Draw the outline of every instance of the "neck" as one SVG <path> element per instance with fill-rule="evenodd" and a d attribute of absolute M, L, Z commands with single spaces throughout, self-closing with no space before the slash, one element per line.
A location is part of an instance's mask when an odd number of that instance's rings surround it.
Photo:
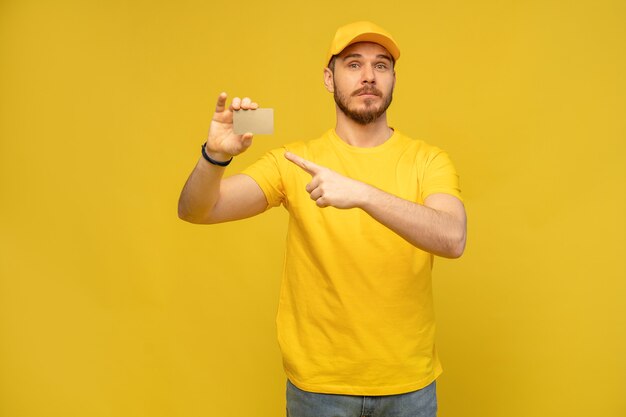
<path fill-rule="evenodd" d="M 340 139 L 350 145 L 358 147 L 374 147 L 380 145 L 388 140 L 393 135 L 393 130 L 388 126 L 385 112 L 375 121 L 366 125 L 359 124 L 345 115 L 338 107 L 337 109 L 337 121 L 335 130 Z"/>

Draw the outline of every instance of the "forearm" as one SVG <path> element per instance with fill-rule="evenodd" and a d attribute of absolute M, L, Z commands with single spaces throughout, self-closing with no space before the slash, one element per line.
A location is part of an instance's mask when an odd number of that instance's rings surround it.
<path fill-rule="evenodd" d="M 450 258 L 459 258 L 464 251 L 466 235 L 466 224 L 464 216 L 457 215 L 406 200 L 390 194 L 366 184 L 363 191 L 363 199 L 359 207 L 376 220 L 393 231 L 413 245 L 423 250 L 439 256 Z"/>
<path fill-rule="evenodd" d="M 193 223 L 205 223 L 216 203 L 219 197 L 220 189 L 220 185 L 225 169 L 226 168 L 211 164 L 202 158 L 200 158 L 185 184 L 181 193 L 178 204 L 178 216 L 183 220 Z"/>

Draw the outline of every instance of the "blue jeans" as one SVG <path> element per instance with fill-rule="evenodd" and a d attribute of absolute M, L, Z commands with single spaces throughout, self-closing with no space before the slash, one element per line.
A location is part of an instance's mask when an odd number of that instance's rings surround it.
<path fill-rule="evenodd" d="M 436 381 L 419 390 L 403 394 L 379 396 L 361 396 L 326 394 L 314 393 L 301 390 L 287 380 L 287 417 L 437 417 Z"/>

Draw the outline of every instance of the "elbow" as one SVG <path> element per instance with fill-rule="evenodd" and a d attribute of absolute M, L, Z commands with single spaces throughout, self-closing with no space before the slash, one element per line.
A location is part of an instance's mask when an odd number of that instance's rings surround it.
<path fill-rule="evenodd" d="M 460 258 L 463 254 L 465 250 L 466 245 L 467 229 L 466 220 L 458 223 L 452 228 L 452 232 L 449 237 L 448 243 L 448 250 L 447 257 L 451 259 L 456 259 Z"/>
<path fill-rule="evenodd" d="M 459 243 L 453 246 L 450 251 L 448 258 L 452 259 L 456 259 L 460 258 L 463 254 L 465 249 L 465 243 L 464 241 L 461 243 Z"/>
<path fill-rule="evenodd" d="M 466 234 L 464 230 L 463 231 L 451 237 L 447 246 L 445 253 L 443 256 L 450 259 L 456 259 L 460 258 L 463 254 L 465 249 L 466 243 Z"/>
<path fill-rule="evenodd" d="M 179 203 L 178 208 L 178 215 L 179 219 L 194 224 L 206 224 L 207 222 L 205 220 L 193 215 L 193 213 L 188 210 L 184 207 L 184 205 Z"/>
<path fill-rule="evenodd" d="M 203 225 L 207 225 L 219 223 L 219 221 L 214 220 L 210 215 L 200 216 L 194 214 L 179 207 L 178 211 L 178 215 L 179 219 L 189 223 Z"/>
<path fill-rule="evenodd" d="M 178 211 L 178 216 L 181 220 L 192 223 L 195 223 L 192 218 L 187 211 L 185 211 L 179 204 Z"/>

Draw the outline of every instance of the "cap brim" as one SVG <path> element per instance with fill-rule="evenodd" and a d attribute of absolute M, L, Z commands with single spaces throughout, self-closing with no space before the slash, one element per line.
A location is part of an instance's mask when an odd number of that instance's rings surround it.
<path fill-rule="evenodd" d="M 334 49 L 329 51 L 327 59 L 327 63 L 329 63 L 332 57 L 341 53 L 347 46 L 360 42 L 371 42 L 379 44 L 389 51 L 395 61 L 397 61 L 400 55 L 399 49 L 394 41 L 388 37 L 378 33 L 363 33 L 343 43 L 336 45 Z"/>

